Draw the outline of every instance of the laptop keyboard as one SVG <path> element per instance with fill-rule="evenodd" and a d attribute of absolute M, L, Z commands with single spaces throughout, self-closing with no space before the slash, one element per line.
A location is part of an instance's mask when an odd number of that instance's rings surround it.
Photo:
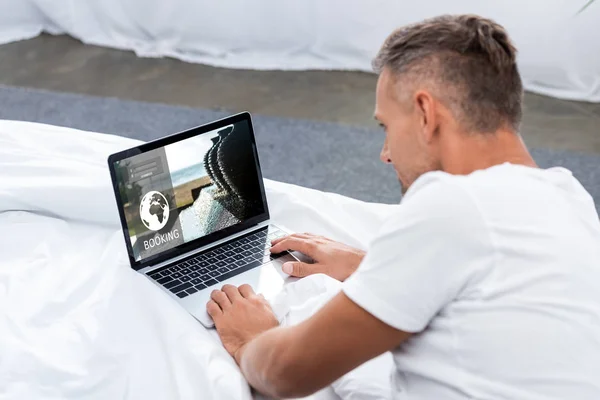
<path fill-rule="evenodd" d="M 148 275 L 153 279 L 179 297 L 183 298 L 244 272 L 269 262 L 288 253 L 270 254 L 271 240 L 287 235 L 282 231 L 271 226 L 241 237 L 234 239 L 215 248 L 181 261 L 175 264 L 152 271 Z"/>

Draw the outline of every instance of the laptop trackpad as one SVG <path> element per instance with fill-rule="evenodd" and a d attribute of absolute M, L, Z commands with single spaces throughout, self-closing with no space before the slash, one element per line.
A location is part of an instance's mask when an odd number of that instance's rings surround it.
<path fill-rule="evenodd" d="M 210 299 L 210 293 L 216 289 L 220 289 L 223 285 L 228 284 L 239 286 L 243 284 L 248 284 L 253 288 L 256 293 L 261 293 L 268 299 L 272 298 L 281 291 L 283 285 L 288 278 L 286 274 L 281 271 L 282 264 L 287 261 L 294 261 L 293 257 L 289 255 L 273 261 L 269 263 L 235 276 L 209 288 L 180 300 L 181 304 L 198 320 L 206 327 L 213 327 L 214 323 L 206 311 L 206 304 Z"/>

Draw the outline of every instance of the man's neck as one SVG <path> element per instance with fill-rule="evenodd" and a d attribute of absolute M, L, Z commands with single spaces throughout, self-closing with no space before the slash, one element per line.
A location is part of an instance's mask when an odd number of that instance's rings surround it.
<path fill-rule="evenodd" d="M 531 156 L 519 134 L 510 130 L 501 129 L 493 133 L 478 133 L 464 134 L 456 133 L 452 135 L 441 145 L 445 147 L 440 153 L 444 155 L 441 161 L 442 170 L 452 174 L 464 175 L 504 163 L 508 163 L 537 168 L 537 165 Z"/>

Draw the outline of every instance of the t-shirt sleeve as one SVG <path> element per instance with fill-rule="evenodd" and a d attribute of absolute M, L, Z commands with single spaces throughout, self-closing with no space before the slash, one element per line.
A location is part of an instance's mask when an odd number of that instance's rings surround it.
<path fill-rule="evenodd" d="M 366 256 L 356 272 L 343 283 L 343 291 L 349 298 L 375 317 L 394 328 L 408 332 L 421 332 L 446 305 L 473 290 L 474 283 L 492 263 L 494 255 L 489 230 L 471 194 L 455 180 L 460 178 L 441 173 L 429 173 L 419 179 L 411 186 L 398 210 L 382 228 L 368 249 Z"/>

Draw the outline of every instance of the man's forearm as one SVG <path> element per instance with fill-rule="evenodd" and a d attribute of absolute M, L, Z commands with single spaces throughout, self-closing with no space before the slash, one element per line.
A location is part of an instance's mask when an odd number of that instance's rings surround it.
<path fill-rule="evenodd" d="M 294 358 L 293 351 L 293 327 L 280 327 L 263 333 L 244 346 L 235 357 L 245 377 L 252 387 L 264 394 L 275 397 L 281 397 L 293 395 L 290 391 L 294 390 L 295 382 L 290 366 Z"/>
<path fill-rule="evenodd" d="M 379 320 L 360 307 L 341 292 L 308 319 L 293 327 L 280 327 L 268 330 L 256 337 L 245 345 L 242 350 L 234 354 L 248 382 L 259 391 L 274 397 L 300 397 L 309 395 L 325 387 L 364 362 L 398 346 L 410 337 L 411 333 L 400 331 Z"/>

